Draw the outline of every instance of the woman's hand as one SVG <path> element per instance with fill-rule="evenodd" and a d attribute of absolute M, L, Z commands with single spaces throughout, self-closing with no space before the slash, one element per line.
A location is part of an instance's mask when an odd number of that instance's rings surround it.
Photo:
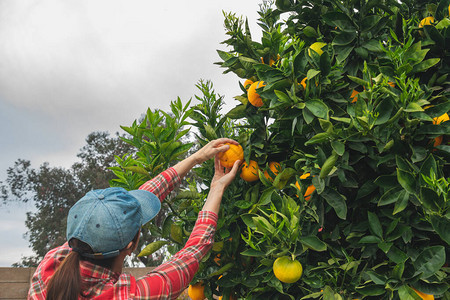
<path fill-rule="evenodd" d="M 239 168 L 241 161 L 236 161 L 231 169 L 229 168 L 224 168 L 220 163 L 218 156 L 216 154 L 215 159 L 215 174 L 212 180 L 209 193 L 205 203 L 202 210 L 215 212 L 217 215 L 219 212 L 220 206 L 222 199 L 223 194 L 227 187 L 228 187 L 235 177 Z"/>
<path fill-rule="evenodd" d="M 225 190 L 235 177 L 242 161 L 238 160 L 235 162 L 232 168 L 226 168 L 221 165 L 218 157 L 216 154 L 215 159 L 215 173 L 213 178 L 211 182 L 211 189 L 216 188 L 222 188 Z"/>
<path fill-rule="evenodd" d="M 200 164 L 212 158 L 217 154 L 221 152 L 223 152 L 229 149 L 229 146 L 224 143 L 229 143 L 237 145 L 239 143 L 234 140 L 226 138 L 221 138 L 211 141 L 191 156 L 193 156 L 194 157 L 197 164 Z"/>

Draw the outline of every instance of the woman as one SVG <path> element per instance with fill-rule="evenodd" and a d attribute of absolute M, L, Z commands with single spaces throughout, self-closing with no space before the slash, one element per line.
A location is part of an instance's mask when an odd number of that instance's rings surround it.
<path fill-rule="evenodd" d="M 48 252 L 32 277 L 28 299 L 59 299 L 63 300 L 88 299 L 176 299 L 189 283 L 198 269 L 200 261 L 212 247 L 222 195 L 237 173 L 240 161 L 236 162 L 231 169 L 222 168 L 216 154 L 225 151 L 230 147 L 224 143 L 239 144 L 233 140 L 223 138 L 212 141 L 195 153 L 141 186 L 137 191 L 127 191 L 121 188 L 112 188 L 90 191 L 69 210 L 67 225 L 67 243 Z M 203 162 L 215 156 L 215 172 L 207 198 L 193 230 L 185 246 L 167 262 L 159 266 L 142 278 L 136 279 L 130 275 L 121 273 L 124 259 L 136 249 L 139 240 L 140 228 L 157 214 L 160 208 L 160 203 L 180 182 L 183 177 L 196 165 Z"/>

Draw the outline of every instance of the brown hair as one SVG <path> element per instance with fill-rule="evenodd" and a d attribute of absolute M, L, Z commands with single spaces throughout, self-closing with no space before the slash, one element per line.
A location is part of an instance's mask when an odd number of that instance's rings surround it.
<path fill-rule="evenodd" d="M 104 259 L 95 259 L 85 258 L 75 251 L 71 251 L 69 254 L 58 267 L 53 275 L 50 279 L 47 285 L 47 293 L 46 300 L 77 300 L 81 294 L 82 288 L 82 281 L 80 273 L 80 268 L 79 266 L 80 260 L 87 260 L 93 263 L 109 269 L 111 269 L 113 263 L 116 257 Z M 70 243 L 71 247 L 79 249 L 84 253 L 93 253 L 91 247 L 87 244 L 77 239 L 71 239 Z M 134 246 L 137 242 L 140 233 L 140 229 L 132 241 Z"/>

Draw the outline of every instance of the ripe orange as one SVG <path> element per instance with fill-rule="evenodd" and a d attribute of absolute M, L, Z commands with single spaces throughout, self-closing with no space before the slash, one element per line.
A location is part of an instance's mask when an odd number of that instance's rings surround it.
<path fill-rule="evenodd" d="M 273 271 L 275 276 L 281 281 L 287 283 L 293 283 L 299 280 L 301 276 L 303 271 L 302 266 L 300 262 L 294 259 L 294 260 L 287 256 L 283 256 L 276 259 L 273 265 Z"/>
<path fill-rule="evenodd" d="M 417 294 L 420 297 L 425 300 L 434 300 L 434 296 L 429 294 L 426 294 L 417 290 L 413 288 L 413 289 Z"/>
<path fill-rule="evenodd" d="M 245 89 L 248 89 L 253 82 L 252 80 L 248 79 L 246 79 L 243 85 Z"/>
<path fill-rule="evenodd" d="M 432 25 L 433 22 L 434 24 L 434 17 L 430 16 L 431 17 L 427 17 L 421 20 L 421 22 L 419 24 L 419 28 L 421 28 L 426 25 Z"/>
<path fill-rule="evenodd" d="M 304 77 L 300 83 L 303 87 L 305 90 L 306 88 L 306 83 L 307 77 L 305 77 L 305 79 Z"/>
<path fill-rule="evenodd" d="M 189 297 L 193 300 L 201 300 L 205 299 L 204 290 L 204 284 L 203 286 L 201 282 L 199 282 L 193 285 L 189 285 L 188 289 L 188 293 Z"/>
<path fill-rule="evenodd" d="M 276 175 L 281 171 L 281 167 L 280 163 L 272 161 L 272 162 L 269 163 L 269 168 L 272 172 L 275 176 Z M 273 181 L 273 179 L 269 174 L 267 170 L 263 172 L 265 176 L 269 181 Z"/>
<path fill-rule="evenodd" d="M 448 114 L 446 113 L 444 113 L 444 114 L 438 117 L 434 118 L 433 119 L 433 124 L 438 125 L 441 123 L 448 121 L 450 120 L 448 119 L 450 119 Z"/>
<path fill-rule="evenodd" d="M 240 176 L 242 179 L 248 182 L 252 182 L 258 180 L 259 178 L 259 174 L 258 170 L 259 168 L 257 162 L 253 160 L 250 160 L 248 165 L 245 161 L 243 164 L 243 165 Z"/>
<path fill-rule="evenodd" d="M 304 194 L 304 199 L 307 201 L 309 201 L 311 197 L 311 195 L 316 189 L 314 185 L 309 185 L 311 186 L 308 186 Z M 306 173 L 302 175 L 301 174 L 300 179 L 305 179 L 309 177 L 310 175 L 310 173 Z M 297 181 L 295 185 L 296 185 L 299 190 L 301 190 L 301 187 L 298 181 Z M 297 196 L 298 198 L 298 195 Z"/>
<path fill-rule="evenodd" d="M 255 81 L 249 88 L 247 94 L 248 99 L 251 104 L 256 107 L 260 107 L 264 104 L 263 103 L 262 99 L 256 91 L 257 88 L 260 88 L 265 86 L 266 84 L 262 81 Z"/>
<path fill-rule="evenodd" d="M 351 95 L 350 98 L 353 99 L 352 102 L 353 103 L 357 101 L 359 92 L 355 90 L 353 90 Z"/>
<path fill-rule="evenodd" d="M 226 151 L 224 152 L 220 152 L 218 155 L 220 162 L 222 166 L 228 168 L 232 168 L 235 162 L 235 161 L 240 160 L 242 161 L 244 157 L 244 152 L 242 146 L 229 143 L 225 143 L 231 147 Z"/>
<path fill-rule="evenodd" d="M 219 266 L 220 266 L 221 255 L 222 254 L 218 253 L 213 260 L 214 260 L 215 263 Z"/>

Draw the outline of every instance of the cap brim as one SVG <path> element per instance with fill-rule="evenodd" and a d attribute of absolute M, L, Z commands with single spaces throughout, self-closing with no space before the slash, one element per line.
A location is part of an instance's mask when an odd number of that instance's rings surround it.
<path fill-rule="evenodd" d="M 160 199 L 157 196 L 150 192 L 145 190 L 133 190 L 128 192 L 140 202 L 142 210 L 143 219 L 142 220 L 142 226 L 154 218 L 158 213 L 160 211 L 161 205 Z"/>

